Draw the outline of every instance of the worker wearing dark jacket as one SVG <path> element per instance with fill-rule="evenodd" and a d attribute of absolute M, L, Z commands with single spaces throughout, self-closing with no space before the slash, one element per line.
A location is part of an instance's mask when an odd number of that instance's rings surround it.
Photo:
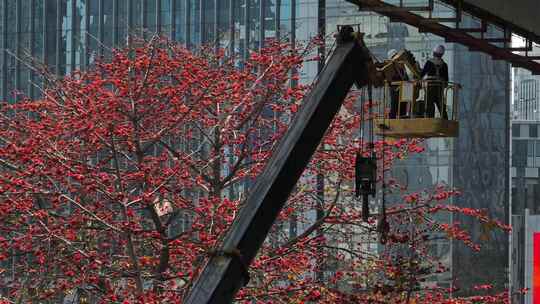
<path fill-rule="evenodd" d="M 426 113 L 428 117 L 434 117 L 436 104 L 442 118 L 449 119 L 446 110 L 446 106 L 443 101 L 443 93 L 449 79 L 448 74 L 448 67 L 442 58 L 444 54 L 445 50 L 444 46 L 440 45 L 433 49 L 433 58 L 430 58 L 425 64 L 421 74 L 422 78 L 428 80 L 428 83 L 426 93 Z"/>

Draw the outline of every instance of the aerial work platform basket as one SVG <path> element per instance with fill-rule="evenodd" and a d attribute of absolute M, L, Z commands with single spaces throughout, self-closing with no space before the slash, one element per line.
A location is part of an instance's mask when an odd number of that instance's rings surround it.
<path fill-rule="evenodd" d="M 385 82 L 383 102 L 379 106 L 379 117 L 374 120 L 375 134 L 395 138 L 421 138 L 444 137 L 457 137 L 459 133 L 458 112 L 458 97 L 461 86 L 459 84 L 437 80 L 419 80 L 415 81 Z"/>

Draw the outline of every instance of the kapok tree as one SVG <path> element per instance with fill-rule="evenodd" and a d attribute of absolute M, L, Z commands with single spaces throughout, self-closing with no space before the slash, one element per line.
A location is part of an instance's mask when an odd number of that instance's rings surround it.
<path fill-rule="evenodd" d="M 136 41 L 128 48 L 113 51 L 111 58 L 97 62 L 93 68 L 59 79 L 45 77 L 47 84 L 39 100 L 24 100 L 13 105 L 3 104 L 0 110 L 0 249 L 2 301 L 53 303 L 68 298 L 74 302 L 129 303 L 181 303 L 207 257 L 211 255 L 242 205 L 249 185 L 261 171 L 298 107 L 307 88 L 290 84 L 298 79 L 297 71 L 316 41 L 299 50 L 277 42 L 268 42 L 265 48 L 241 61 L 213 48 L 194 52 L 168 41 L 155 38 L 148 42 Z M 487 218 L 479 210 L 464 210 L 438 204 L 438 200 L 456 193 L 450 189 L 437 189 L 428 197 L 408 193 L 403 203 L 375 213 L 370 223 L 362 223 L 360 209 L 352 194 L 353 158 L 357 151 L 369 144 L 359 140 L 356 132 L 361 122 L 356 97 L 351 95 L 282 213 L 272 235 L 251 268 L 251 282 L 238 295 L 238 302 L 295 303 L 314 301 L 321 303 L 403 302 L 446 303 L 445 291 L 423 288 L 422 277 L 442 269 L 425 249 L 432 231 L 445 231 L 447 236 L 468 242 L 467 235 L 460 227 L 439 225 L 429 217 L 439 211 L 465 212 L 491 225 L 506 228 Z M 393 160 L 421 150 L 421 143 L 414 141 L 375 142 L 375 151 L 388 170 Z M 384 251 L 372 251 L 368 246 L 379 234 L 387 241 Z M 401 247 L 411 248 L 406 264 L 393 250 Z M 420 219 L 422 223 L 413 234 L 403 230 Z M 321 188 L 314 185 L 317 176 L 324 176 Z M 368 113 L 369 103 L 359 109 Z"/>
<path fill-rule="evenodd" d="M 296 110 L 291 98 L 301 96 L 302 87 L 290 88 L 290 71 L 302 64 L 302 54 L 286 45 L 274 42 L 238 66 L 237 58 L 226 57 L 223 51 L 210 49 L 194 53 L 178 45 L 156 38 L 148 42 L 135 42 L 129 49 L 115 50 L 110 60 L 99 61 L 91 70 L 76 72 L 60 80 L 47 79 L 48 83 L 39 100 L 25 100 L 13 105 L 3 104 L 0 116 L 1 164 L 0 195 L 2 282 L 5 298 L 15 301 L 57 301 L 69 294 L 79 299 L 86 298 L 108 302 L 137 301 L 179 302 L 190 285 L 198 267 L 230 224 L 244 196 L 242 190 L 249 178 L 257 175 L 286 125 L 282 115 Z"/>

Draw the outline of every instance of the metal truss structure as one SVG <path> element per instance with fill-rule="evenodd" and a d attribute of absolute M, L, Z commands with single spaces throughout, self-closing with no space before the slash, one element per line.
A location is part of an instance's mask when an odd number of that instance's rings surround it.
<path fill-rule="evenodd" d="M 358 6 L 360 10 L 376 12 L 387 17 L 392 21 L 405 23 L 418 28 L 420 32 L 431 33 L 444 38 L 446 42 L 461 44 L 468 47 L 470 51 L 478 51 L 488 54 L 495 60 L 503 60 L 509 62 L 512 66 L 527 69 L 535 75 L 540 75 L 540 56 L 531 54 L 534 44 L 540 44 L 540 37 L 504 20 L 465 3 L 461 0 L 436 0 L 441 4 L 451 7 L 454 11 L 454 16 L 448 17 L 434 17 L 435 0 L 426 0 L 426 6 L 407 6 L 404 0 L 399 0 L 399 4 L 393 5 L 380 0 L 345 0 Z M 512 35 L 516 35 L 525 39 L 525 46 L 515 47 L 511 46 Z M 472 27 L 463 26 L 465 14 L 469 16 L 471 20 L 478 20 L 478 26 Z M 487 35 L 489 26 L 499 29 L 500 36 Z"/>

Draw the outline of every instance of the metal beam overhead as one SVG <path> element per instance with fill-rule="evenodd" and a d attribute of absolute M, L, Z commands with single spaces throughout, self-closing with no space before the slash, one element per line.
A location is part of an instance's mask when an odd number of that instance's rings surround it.
<path fill-rule="evenodd" d="M 459 7 L 465 12 L 480 19 L 484 20 L 501 28 L 505 28 L 522 37 L 528 38 L 537 43 L 540 44 L 540 27 L 530 26 L 531 16 L 537 16 L 538 9 L 534 5 L 539 2 L 536 0 L 521 0 L 517 1 L 503 0 L 437 0 L 443 3 L 455 7 Z M 496 15 L 496 11 L 492 8 L 502 5 L 508 5 L 509 8 L 518 7 L 520 8 L 516 10 L 509 10 L 509 9 L 500 11 L 501 16 Z M 514 18 L 508 18 L 512 13 L 514 14 L 518 13 L 523 14 L 525 10 L 525 13 L 529 12 L 529 16 L 514 16 Z M 526 29 L 518 24 L 529 25 Z"/>
<path fill-rule="evenodd" d="M 458 43 L 468 47 L 472 51 L 479 51 L 490 55 L 495 59 L 500 60 L 504 60 L 515 66 L 521 67 L 530 71 L 536 75 L 540 75 L 540 63 L 535 61 L 529 57 L 513 53 L 516 49 L 512 49 L 505 45 L 501 47 L 491 44 L 489 40 L 482 37 L 477 37 L 470 35 L 470 32 L 483 32 L 487 22 L 486 20 L 482 20 L 483 24 L 481 28 L 477 29 L 460 29 L 459 24 L 454 28 L 435 22 L 428 22 L 429 18 L 416 14 L 411 11 L 397 10 L 398 6 L 392 5 L 379 0 L 345 0 L 362 8 L 375 8 L 374 11 L 389 18 L 394 21 L 402 22 L 418 28 L 420 32 L 428 32 L 444 38 L 446 41 Z"/>

